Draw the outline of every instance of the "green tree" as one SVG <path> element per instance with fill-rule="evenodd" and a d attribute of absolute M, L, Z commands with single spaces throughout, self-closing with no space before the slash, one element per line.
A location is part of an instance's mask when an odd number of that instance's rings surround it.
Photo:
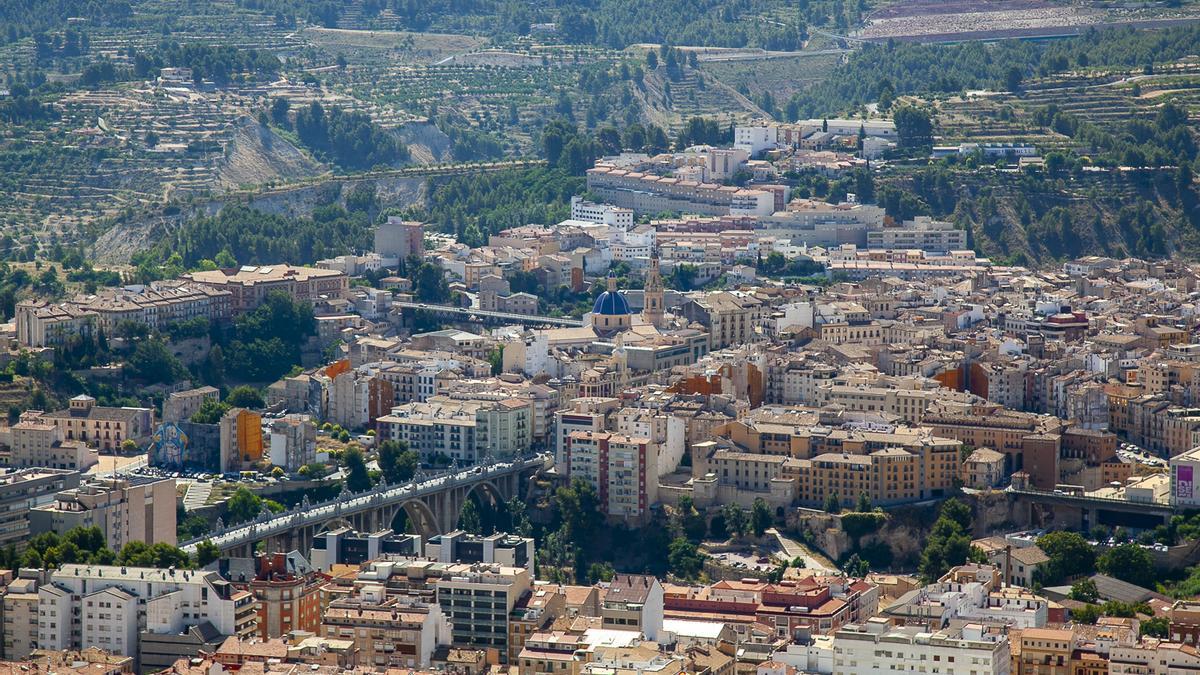
<path fill-rule="evenodd" d="M 944 503 L 939 511 L 939 516 L 932 529 L 923 551 L 919 567 L 920 574 L 924 583 L 934 583 L 951 568 L 966 563 L 972 556 L 971 540 L 967 530 L 971 521 L 970 508 L 954 498 Z"/>
<path fill-rule="evenodd" d="M 702 539 L 708 528 L 705 518 L 696 510 L 692 497 L 685 495 L 681 495 L 678 500 L 677 507 L 679 513 L 680 529 L 689 540 L 697 541 Z"/>
<path fill-rule="evenodd" d="M 730 535 L 735 538 L 743 536 L 748 531 L 749 523 L 749 519 L 744 509 L 735 503 L 727 503 L 722 508 L 723 521 L 725 528 Z"/>
<path fill-rule="evenodd" d="M 1074 576 L 1092 574 L 1096 567 L 1096 554 L 1089 542 L 1079 533 L 1059 531 L 1048 533 L 1038 538 L 1037 545 L 1045 552 L 1049 559 L 1042 567 L 1038 575 L 1040 581 L 1045 585 L 1052 585 Z"/>
<path fill-rule="evenodd" d="M 1168 639 L 1170 632 L 1170 622 L 1168 617 L 1162 616 L 1157 616 L 1150 618 L 1141 620 L 1139 631 L 1141 637 L 1153 637 L 1163 639 Z"/>
<path fill-rule="evenodd" d="M 1069 595 L 1070 599 L 1087 603 L 1095 603 L 1099 598 L 1097 586 L 1093 580 L 1089 578 L 1085 578 L 1078 581 L 1071 586 Z"/>
<path fill-rule="evenodd" d="M 856 507 L 856 512 L 863 513 L 870 512 L 872 509 L 872 504 L 870 498 L 866 492 L 860 492 Z"/>
<path fill-rule="evenodd" d="M 226 397 L 225 401 L 229 406 L 252 409 L 261 409 L 266 407 L 266 403 L 261 393 L 258 389 L 248 385 L 241 385 L 231 389 Z"/>
<path fill-rule="evenodd" d="M 698 577 L 703 568 L 704 561 L 706 556 L 700 552 L 695 544 L 682 537 L 676 537 L 669 545 L 668 561 L 672 572 L 681 578 L 690 580 Z"/>
<path fill-rule="evenodd" d="M 197 566 L 203 568 L 220 558 L 221 554 L 220 549 L 207 538 L 197 544 L 196 553 L 196 558 Z"/>
<path fill-rule="evenodd" d="M 419 465 L 419 457 L 417 453 L 409 449 L 408 444 L 404 441 L 387 440 L 380 443 L 378 461 L 383 476 L 387 483 L 392 485 L 404 483 L 412 479 Z"/>
<path fill-rule="evenodd" d="M 597 562 L 590 565 L 588 569 L 588 579 L 590 583 L 607 582 L 611 581 L 615 574 L 615 570 L 610 562 Z"/>
<path fill-rule="evenodd" d="M 1156 581 L 1153 556 L 1145 547 L 1132 543 L 1126 543 L 1111 548 L 1103 553 L 1097 560 L 1097 567 L 1105 574 L 1142 587 L 1154 588 Z"/>
<path fill-rule="evenodd" d="M 251 520 L 258 516 L 262 509 L 262 499 L 244 486 L 240 486 L 226 502 L 226 513 L 229 524 L 236 524 Z"/>
<path fill-rule="evenodd" d="M 929 112 L 910 106 L 902 106 L 894 113 L 893 118 L 896 128 L 900 146 L 904 148 L 918 148 L 932 144 L 933 127 Z"/>
<path fill-rule="evenodd" d="M 466 532 L 474 534 L 481 534 L 483 529 L 482 526 L 482 520 L 479 509 L 474 499 L 468 498 L 465 502 L 460 512 L 458 519 L 458 528 Z"/>
<path fill-rule="evenodd" d="M 750 518 L 750 528 L 756 537 L 762 537 L 767 529 L 772 526 L 773 518 L 770 508 L 767 503 L 762 498 L 756 498 L 753 503 Z"/>
<path fill-rule="evenodd" d="M 842 508 L 840 498 L 836 492 L 832 492 L 826 496 L 824 504 L 824 509 L 827 513 L 836 514 L 840 513 Z"/>
<path fill-rule="evenodd" d="M 224 415 L 231 408 L 228 404 L 212 398 L 203 401 L 200 407 L 191 417 L 189 421 L 199 424 L 217 424 Z"/>
<path fill-rule="evenodd" d="M 173 384 L 187 377 L 187 370 L 168 348 L 165 342 L 158 338 L 150 338 L 139 342 L 126 362 L 127 372 L 133 377 L 150 383 Z"/>
<path fill-rule="evenodd" d="M 369 490 L 372 486 L 372 482 L 368 472 L 362 451 L 356 447 L 350 447 L 342 455 L 342 463 L 346 470 L 345 486 L 352 493 L 360 493 Z"/>
<path fill-rule="evenodd" d="M 1100 607 L 1094 604 L 1088 604 L 1080 608 L 1072 609 L 1070 613 L 1072 619 L 1080 624 L 1093 625 L 1100 617 L 1102 612 Z"/>

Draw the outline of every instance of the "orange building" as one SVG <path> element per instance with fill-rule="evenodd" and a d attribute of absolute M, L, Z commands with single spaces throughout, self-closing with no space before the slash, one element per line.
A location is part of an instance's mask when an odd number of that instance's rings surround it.
<path fill-rule="evenodd" d="M 248 589 L 258 598 L 258 630 L 260 640 L 282 637 L 294 630 L 300 630 L 318 633 L 321 622 L 321 604 L 320 589 L 329 578 L 315 571 L 296 569 L 295 561 L 289 562 L 289 554 L 277 552 L 268 554 L 260 554 L 256 557 L 257 571 L 255 578 L 249 582 Z"/>
<path fill-rule="evenodd" d="M 243 408 L 233 408 L 225 413 L 220 422 L 220 446 L 221 472 L 228 472 L 244 466 L 254 465 L 262 461 L 264 448 L 262 429 L 262 419 L 260 415 Z"/>

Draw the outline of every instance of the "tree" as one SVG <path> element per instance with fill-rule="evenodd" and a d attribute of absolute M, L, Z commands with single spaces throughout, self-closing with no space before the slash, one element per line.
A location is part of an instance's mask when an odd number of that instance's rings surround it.
<path fill-rule="evenodd" d="M 756 537 L 762 537 L 767 529 L 772 525 L 773 517 L 770 508 L 762 498 L 756 498 L 753 503 L 751 511 L 750 522 L 750 528 Z"/>
<path fill-rule="evenodd" d="M 474 534 L 482 534 L 482 521 L 479 509 L 474 499 L 467 498 L 460 512 L 458 520 L 458 528 L 466 532 Z"/>
<path fill-rule="evenodd" d="M 1158 616 L 1141 620 L 1139 631 L 1141 637 L 1154 637 L 1164 639 L 1168 639 L 1170 631 L 1169 618 L 1165 616 Z"/>
<path fill-rule="evenodd" d="M 1101 615 L 1101 611 L 1100 607 L 1094 604 L 1088 604 L 1080 608 L 1072 609 L 1070 613 L 1072 619 L 1081 624 L 1095 624 Z"/>
<path fill-rule="evenodd" d="M 1024 75 L 1020 67 L 1013 66 L 1007 70 L 1005 77 L 1005 86 L 1009 92 L 1016 93 L 1020 91 Z"/>
<path fill-rule="evenodd" d="M 615 574 L 615 570 L 610 562 L 599 562 L 590 564 L 588 571 L 588 581 L 594 584 L 600 582 L 610 582 Z"/>
<path fill-rule="evenodd" d="M 257 517 L 262 508 L 262 499 L 244 486 L 240 486 L 226 502 L 226 513 L 229 524 L 235 524 L 251 520 Z"/>
<path fill-rule="evenodd" d="M 1089 578 L 1084 578 L 1072 585 L 1069 594 L 1070 599 L 1087 603 L 1095 603 L 1098 599 L 1098 590 L 1094 581 Z"/>
<path fill-rule="evenodd" d="M 704 554 L 700 553 L 696 545 L 684 538 L 676 537 L 668 546 L 668 560 L 672 573 L 684 579 L 695 579 L 702 570 L 705 558 Z"/>
<path fill-rule="evenodd" d="M 419 464 L 419 455 L 414 451 L 409 450 L 407 443 L 403 441 L 387 440 L 380 443 L 378 461 L 382 475 L 387 483 L 393 485 L 404 483 L 412 479 Z"/>
<path fill-rule="evenodd" d="M 919 569 L 922 578 L 925 583 L 934 583 L 951 568 L 966 563 L 972 556 L 971 540 L 968 531 L 971 520 L 970 508 L 954 498 L 944 503 L 939 511 L 939 516 L 932 529 L 922 554 Z"/>
<path fill-rule="evenodd" d="M 151 383 L 173 384 L 187 377 L 187 370 L 168 348 L 165 342 L 159 338 L 149 338 L 138 343 L 133 352 L 126 362 L 127 370 L 132 377 Z"/>
<path fill-rule="evenodd" d="M 680 528 L 689 540 L 697 541 L 702 539 L 708 528 L 705 518 L 695 509 L 692 497 L 685 495 L 681 495 L 678 500 L 677 507 L 679 514 Z"/>
<path fill-rule="evenodd" d="M 197 544 L 196 553 L 196 558 L 197 566 L 203 568 L 220 558 L 221 554 L 220 549 L 207 538 Z"/>
<path fill-rule="evenodd" d="M 926 146 L 932 144 L 932 122 L 928 112 L 911 106 L 902 106 L 894 112 L 893 120 L 896 127 L 900 147 L 909 149 Z"/>
<path fill-rule="evenodd" d="M 350 447 L 342 454 L 342 461 L 347 473 L 345 481 L 346 488 L 352 493 L 360 493 L 368 490 L 372 487 L 372 482 L 368 472 L 362 451 L 356 447 Z"/>
<path fill-rule="evenodd" d="M 254 409 L 266 408 L 266 403 L 260 391 L 257 389 L 248 385 L 241 385 L 231 389 L 225 400 L 226 404 L 232 407 L 236 407 Z"/>
<path fill-rule="evenodd" d="M 217 400 L 214 398 L 204 399 L 200 407 L 192 416 L 189 421 L 199 424 L 217 424 L 224 415 L 231 408 L 228 404 Z"/>
<path fill-rule="evenodd" d="M 833 492 L 828 494 L 824 503 L 824 509 L 827 513 L 836 514 L 841 512 L 841 502 L 837 492 Z"/>
<path fill-rule="evenodd" d="M 125 439 L 120 446 L 122 454 L 131 454 L 136 452 L 140 449 L 136 442 L 131 439 Z"/>
<path fill-rule="evenodd" d="M 748 531 L 749 521 L 745 510 L 735 503 L 726 503 L 722 509 L 722 513 L 724 525 L 728 533 L 735 538 L 742 536 Z"/>
<path fill-rule="evenodd" d="M 656 70 L 658 67 L 658 57 L 656 53 L 652 50 L 647 52 L 646 61 L 647 65 L 650 70 Z"/>
<path fill-rule="evenodd" d="M 872 509 L 872 504 L 870 498 L 865 491 L 860 493 L 856 507 L 856 512 L 863 513 L 870 512 Z"/>
<path fill-rule="evenodd" d="M 1096 567 L 1096 555 L 1092 547 L 1082 535 L 1072 532 L 1059 531 L 1049 533 L 1038 538 L 1037 545 L 1049 556 L 1049 561 L 1043 565 L 1038 575 L 1039 581 L 1045 585 L 1054 585 L 1072 576 L 1092 574 Z"/>
<path fill-rule="evenodd" d="M 1156 581 L 1153 557 L 1147 549 L 1137 544 L 1131 543 L 1126 543 L 1111 548 L 1103 553 L 1097 560 L 1097 567 L 1105 574 L 1142 587 L 1154 588 Z"/>

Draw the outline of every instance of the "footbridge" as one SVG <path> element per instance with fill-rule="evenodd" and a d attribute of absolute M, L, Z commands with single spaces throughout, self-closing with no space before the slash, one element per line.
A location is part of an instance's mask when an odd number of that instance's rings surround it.
<path fill-rule="evenodd" d="M 264 543 L 267 551 L 309 550 L 316 535 L 329 527 L 346 526 L 368 533 L 389 527 L 402 509 L 415 531 L 425 537 L 454 530 L 463 505 L 475 494 L 495 505 L 520 495 L 527 479 L 549 467 L 552 460 L 551 455 L 535 455 L 503 461 L 492 461 L 489 457 L 477 465 L 465 468 L 455 467 L 437 474 L 419 473 L 413 480 L 401 485 L 379 485 L 369 491 L 352 494 L 345 490 L 335 499 L 317 504 L 308 503 L 307 495 L 300 504 L 286 511 L 273 514 L 265 510 L 255 520 L 226 528 L 219 519 L 212 534 L 181 543 L 182 550 L 194 554 L 200 541 L 209 540 L 225 555 L 250 558 L 259 542 Z"/>

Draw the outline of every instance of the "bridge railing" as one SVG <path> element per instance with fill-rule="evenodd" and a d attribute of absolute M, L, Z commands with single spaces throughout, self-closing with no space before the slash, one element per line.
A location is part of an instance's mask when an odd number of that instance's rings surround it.
<path fill-rule="evenodd" d="M 1089 494 L 1074 494 L 1059 490 L 1059 491 L 1030 488 L 1017 489 L 1010 486 L 1005 491 L 1016 494 L 1025 494 L 1055 498 L 1103 502 L 1133 506 L 1146 506 L 1164 508 L 1173 508 L 1174 504 L 1155 501 L 1147 501 L 1133 500 L 1115 497 L 1108 497 Z"/>
<path fill-rule="evenodd" d="M 498 462 L 489 456 L 478 464 L 459 469 L 453 467 L 441 472 L 419 473 L 406 483 L 397 485 L 381 483 L 364 492 L 350 493 L 345 490 L 335 498 L 311 505 L 306 496 L 302 502 L 282 512 L 271 514 L 264 511 L 254 520 L 227 528 L 218 520 L 216 531 L 181 543 L 180 548 L 190 552 L 201 542 L 207 540 L 219 545 L 224 544 L 228 547 L 259 540 L 340 515 L 351 515 L 397 498 L 406 497 L 410 498 L 427 490 L 440 491 L 478 482 L 484 478 L 522 470 L 546 461 L 545 454 L 520 455 L 508 461 Z"/>

